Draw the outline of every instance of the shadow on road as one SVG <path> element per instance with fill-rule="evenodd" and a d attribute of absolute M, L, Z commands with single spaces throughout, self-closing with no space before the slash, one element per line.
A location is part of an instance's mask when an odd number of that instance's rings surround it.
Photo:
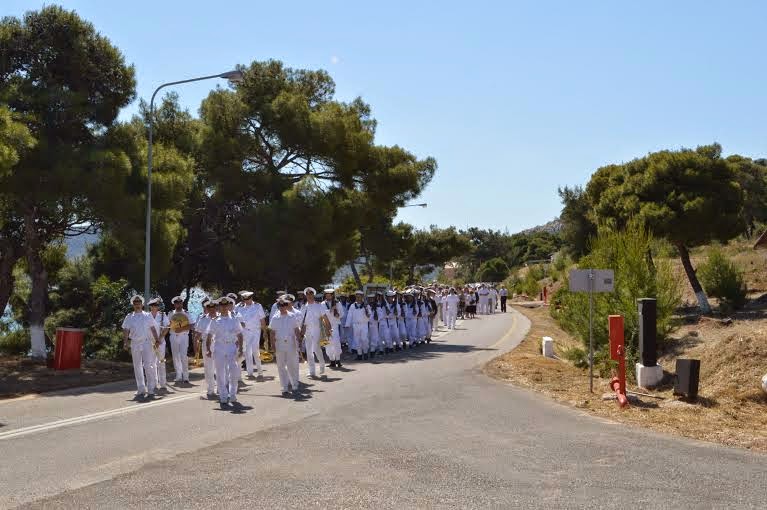
<path fill-rule="evenodd" d="M 440 340 L 436 340 L 429 344 L 423 344 L 419 346 L 383 355 L 377 355 L 372 359 L 365 361 L 357 360 L 353 358 L 343 362 L 352 365 L 399 363 L 406 363 L 412 361 L 433 359 L 452 354 L 465 354 L 474 352 L 489 351 L 495 351 L 498 349 L 480 347 L 472 345 L 460 344 L 451 344 Z"/>

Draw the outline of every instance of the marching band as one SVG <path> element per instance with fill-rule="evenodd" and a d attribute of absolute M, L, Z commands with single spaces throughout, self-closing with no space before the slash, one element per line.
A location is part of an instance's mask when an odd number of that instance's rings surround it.
<path fill-rule="evenodd" d="M 215 300 L 208 297 L 202 298 L 203 311 L 194 322 L 183 307 L 184 299 L 176 295 L 171 301 L 174 310 L 166 314 L 160 311 L 162 299 L 158 297 L 149 301 L 149 312 L 143 312 L 144 298 L 135 294 L 130 301 L 134 310 L 126 316 L 122 324 L 125 346 L 132 353 L 138 398 L 153 398 L 156 392 L 168 392 L 165 363 L 165 335 L 169 336 L 176 384 L 189 384 L 188 342 L 191 335 L 195 354 L 202 358 L 206 394 L 209 400 L 218 399 L 222 408 L 238 407 L 237 392 L 242 376 L 242 363 L 249 379 L 263 380 L 262 357 L 275 360 L 283 397 L 299 390 L 299 365 L 306 360 L 309 378 L 325 378 L 326 357 L 330 368 L 342 368 L 341 359 L 344 351 L 362 361 L 431 343 L 431 335 L 441 320 L 448 329 L 454 329 L 457 316 L 472 311 L 464 303 L 480 303 L 480 313 L 494 313 L 499 294 L 494 287 L 483 284 L 477 287 L 453 288 L 437 285 L 425 288 L 414 286 L 401 291 L 393 290 L 365 294 L 361 289 L 350 295 L 339 295 L 334 288 L 324 289 L 322 302 L 317 299 L 317 291 L 310 286 L 296 293 L 300 299 L 284 291 L 279 292 L 267 315 L 264 306 L 254 300 L 252 291 L 241 291 L 238 295 L 231 293 Z"/>

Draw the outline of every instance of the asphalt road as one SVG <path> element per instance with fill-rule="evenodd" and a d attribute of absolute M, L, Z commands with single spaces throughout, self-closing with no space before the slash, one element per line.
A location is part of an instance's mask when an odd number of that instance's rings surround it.
<path fill-rule="evenodd" d="M 245 411 L 238 414 L 217 410 L 217 404 L 200 399 L 199 381 L 149 405 L 131 402 L 132 386 L 121 383 L 81 391 L 0 403 L 0 507 L 42 508 L 203 508 L 207 507 L 430 508 L 767 508 L 767 456 L 657 434 L 597 419 L 482 375 L 481 364 L 518 344 L 528 329 L 528 321 L 517 312 L 464 322 L 461 329 L 442 336 L 427 347 L 365 364 L 348 364 L 343 371 L 331 371 L 328 381 L 308 381 L 300 399 L 281 399 L 276 380 L 249 384 L 239 396 Z"/>

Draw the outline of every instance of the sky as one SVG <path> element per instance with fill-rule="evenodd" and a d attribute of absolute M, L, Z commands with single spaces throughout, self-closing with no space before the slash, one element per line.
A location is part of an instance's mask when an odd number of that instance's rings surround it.
<path fill-rule="evenodd" d="M 584 185 L 599 166 L 627 161 L 653 151 L 720 142 L 725 154 L 737 153 L 752 157 L 767 157 L 767 66 L 763 65 L 767 47 L 764 35 L 767 1 L 507 1 L 503 2 L 399 1 L 358 2 L 153 0 L 112 1 L 62 0 L 57 3 L 80 14 L 119 47 L 128 62 L 135 65 L 139 97 L 148 99 L 160 83 L 223 72 L 255 60 L 279 59 L 292 68 L 326 69 L 336 82 L 338 100 L 349 101 L 359 96 L 369 103 L 378 122 L 376 143 L 403 146 L 420 157 L 435 156 L 439 169 L 419 201 L 429 206 L 401 209 L 398 219 L 423 228 L 430 225 L 491 228 L 513 233 L 557 218 L 561 208 L 556 188 L 566 185 Z M 195 114 L 209 90 L 226 84 L 208 81 L 176 87 L 182 104 Z M 3 0 L 0 14 L 16 16 L 43 6 L 41 1 Z M 137 102 L 120 114 L 127 119 L 136 111 Z"/>

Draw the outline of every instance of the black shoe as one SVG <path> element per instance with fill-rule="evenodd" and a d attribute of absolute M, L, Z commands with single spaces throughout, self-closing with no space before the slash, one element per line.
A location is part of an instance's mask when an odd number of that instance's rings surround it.
<path fill-rule="evenodd" d="M 399 352 L 399 350 L 400 352 L 402 348 L 398 345 L 395 347 L 395 351 Z"/>
<path fill-rule="evenodd" d="M 341 368 L 343 366 L 340 361 L 341 360 L 337 361 L 336 362 L 336 366 L 337 368 Z"/>
<path fill-rule="evenodd" d="M 367 360 L 369 359 L 369 355 L 368 354 L 364 354 L 363 356 L 363 360 Z"/>
<path fill-rule="evenodd" d="M 220 407 L 222 410 L 226 410 L 229 409 L 229 404 L 226 402 L 220 402 Z"/>
<path fill-rule="evenodd" d="M 363 360 L 363 356 L 361 355 L 357 355 L 356 358 L 356 360 Z"/>
<path fill-rule="evenodd" d="M 370 355 L 370 359 L 373 359 L 375 357 L 376 353 L 374 352 L 370 352 L 369 357 Z M 367 355 L 366 358 L 367 360 Z"/>
<path fill-rule="evenodd" d="M 427 338 L 426 341 L 426 343 L 430 343 L 431 342 L 431 338 Z"/>

